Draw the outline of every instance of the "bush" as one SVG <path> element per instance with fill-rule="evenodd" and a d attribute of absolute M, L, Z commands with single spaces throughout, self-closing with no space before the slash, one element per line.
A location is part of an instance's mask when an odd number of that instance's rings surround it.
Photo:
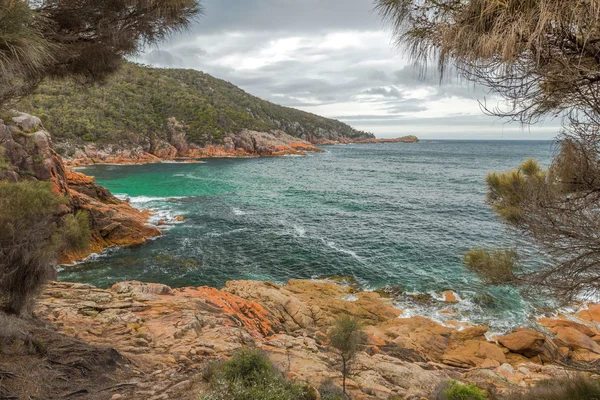
<path fill-rule="evenodd" d="M 319 388 L 319 392 L 322 400 L 346 400 L 346 397 L 342 389 L 334 384 L 331 380 L 327 380 Z"/>
<path fill-rule="evenodd" d="M 490 284 L 504 284 L 509 282 L 514 279 L 514 272 L 517 267 L 519 261 L 517 253 L 513 250 L 509 249 L 494 250 L 490 251 L 482 249 L 470 249 L 464 256 L 464 263 L 468 269 L 480 275 L 483 280 Z"/>
<path fill-rule="evenodd" d="M 435 400 L 487 400 L 488 398 L 485 392 L 480 389 L 475 385 L 468 385 L 458 381 L 452 380 L 444 382 L 436 389 Z"/>
<path fill-rule="evenodd" d="M 315 396 L 308 386 L 298 384 L 285 380 L 263 353 L 257 350 L 240 350 L 228 361 L 214 364 L 205 372 L 204 377 L 209 383 L 209 389 L 202 399 L 207 400 L 313 400 Z"/>
<path fill-rule="evenodd" d="M 537 386 L 525 393 L 509 396 L 506 400 L 587 400 L 600 399 L 600 379 L 587 378 L 582 376 L 577 376 L 570 379 L 560 379 L 542 382 Z"/>
<path fill-rule="evenodd" d="M 52 192 L 51 184 L 30 181 L 14 183 L 0 181 L 0 307 L 10 314 L 20 314 L 26 309 L 34 295 L 48 278 L 54 275 L 58 254 L 65 250 L 82 248 L 87 245 L 90 233 L 87 213 L 69 214 L 63 217 L 57 214 L 59 207 L 68 203 L 68 199 Z"/>

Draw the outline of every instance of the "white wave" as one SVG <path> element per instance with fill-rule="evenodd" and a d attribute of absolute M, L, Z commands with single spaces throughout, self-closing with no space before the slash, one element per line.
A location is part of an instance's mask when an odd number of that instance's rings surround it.
<path fill-rule="evenodd" d="M 339 252 L 350 255 L 351 256 L 357 260 L 362 262 L 362 259 L 353 251 L 342 248 L 336 246 L 335 242 L 331 241 L 325 241 L 326 245 L 331 248 Z"/>
<path fill-rule="evenodd" d="M 246 211 L 245 213 L 243 210 L 234 207 L 232 210 L 233 214 L 237 216 L 242 216 L 246 215 Z"/>
<path fill-rule="evenodd" d="M 306 233 L 306 232 L 305 228 L 299 225 L 294 225 L 294 229 L 298 237 L 305 237 Z"/>

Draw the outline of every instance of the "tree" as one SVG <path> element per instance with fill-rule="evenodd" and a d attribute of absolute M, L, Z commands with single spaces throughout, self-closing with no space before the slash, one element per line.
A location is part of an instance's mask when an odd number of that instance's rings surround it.
<path fill-rule="evenodd" d="M 77 77 L 86 82 L 100 81 L 118 69 L 124 57 L 135 53 L 143 45 L 155 43 L 171 33 L 186 28 L 196 16 L 202 12 L 198 0 L 114 0 L 108 1 L 86 0 L 0 0 L 0 71 L 3 75 L 0 79 L 0 104 L 15 96 L 24 94 L 46 77 Z"/>
<path fill-rule="evenodd" d="M 352 366 L 358 351 L 364 340 L 364 334 L 361 322 L 357 319 L 348 315 L 344 315 L 336 319 L 329 333 L 330 344 L 337 352 L 340 358 L 340 369 L 342 374 L 343 384 L 343 393 L 346 394 L 346 379 L 351 374 Z"/>
<path fill-rule="evenodd" d="M 90 233 L 87 213 L 69 214 L 60 214 L 60 207 L 68 204 L 68 199 L 52 192 L 50 183 L 42 183 L 30 181 L 14 183 L 0 180 L 0 307 L 6 312 L 19 315 L 27 309 L 31 299 L 47 279 L 55 274 L 54 268 L 59 253 L 65 250 L 83 248 L 89 243 Z"/>
<path fill-rule="evenodd" d="M 484 86 L 503 100 L 496 106 L 483 105 L 485 112 L 529 124 L 549 116 L 563 118 L 563 129 L 560 134 L 558 150 L 550 167 L 546 172 L 530 159 L 515 171 L 488 175 L 488 203 L 518 233 L 535 241 L 551 258 L 550 262 L 533 271 L 524 269 L 504 252 L 481 253 L 474 259 L 468 254 L 467 265 L 480 272 L 495 284 L 516 283 L 554 295 L 559 300 L 567 302 L 583 292 L 597 292 L 600 287 L 600 249 L 598 245 L 600 213 L 599 151 L 600 133 L 600 2 L 596 0 L 578 0 L 567 2 L 558 0 L 376 0 L 377 6 L 382 15 L 392 23 L 399 42 L 407 45 L 414 60 L 422 66 L 436 59 L 441 73 L 452 63 L 465 78 Z M 487 259 L 487 268 L 481 265 Z"/>

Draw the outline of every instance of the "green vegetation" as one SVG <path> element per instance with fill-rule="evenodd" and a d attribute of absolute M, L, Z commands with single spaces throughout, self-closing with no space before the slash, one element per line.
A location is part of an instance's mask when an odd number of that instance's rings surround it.
<path fill-rule="evenodd" d="M 322 400 L 348 400 L 342 389 L 335 385 L 331 380 L 327 380 L 320 386 L 318 390 Z"/>
<path fill-rule="evenodd" d="M 88 215 L 82 212 L 63 216 L 58 215 L 58 208 L 67 204 L 67 199 L 52 192 L 51 184 L 29 181 L 14 183 L 0 181 L 0 308 L 9 313 L 20 315 L 30 305 L 30 301 L 45 281 L 54 274 L 54 268 L 58 254 L 62 251 L 81 248 L 88 244 L 90 233 Z"/>
<path fill-rule="evenodd" d="M 23 100 L 19 106 L 21 110 L 39 116 L 57 141 L 78 139 L 88 142 L 109 143 L 119 141 L 139 143 L 142 138 L 150 139 L 156 137 L 167 139 L 167 120 L 172 117 L 185 124 L 185 130 L 189 141 L 200 145 L 208 143 L 220 143 L 225 135 L 244 129 L 263 131 L 281 129 L 292 136 L 313 135 L 318 138 L 326 137 L 333 132 L 348 138 L 369 137 L 366 133 L 357 131 L 344 123 L 297 110 L 276 105 L 248 94 L 232 84 L 198 71 L 175 69 L 158 69 L 130 64 L 126 64 L 103 85 L 84 87 L 72 81 L 47 81 L 38 88 L 34 95 Z"/>
<path fill-rule="evenodd" d="M 329 333 L 330 345 L 337 351 L 340 358 L 340 370 L 342 374 L 343 384 L 342 388 L 345 395 L 346 393 L 346 383 L 347 377 L 352 373 L 352 364 L 361 345 L 364 341 L 364 334 L 361 323 L 357 318 L 345 315 L 338 318 L 334 323 Z"/>
<path fill-rule="evenodd" d="M 581 376 L 577 376 L 572 378 L 559 379 L 541 382 L 540 384 L 524 393 L 519 393 L 508 397 L 507 400 L 585 400 L 600 399 L 600 380 L 597 378 L 588 378 Z"/>
<path fill-rule="evenodd" d="M 37 1 L 17 0 L 0 0 L 0 108 L 7 108 L 8 103 L 16 98 L 28 94 L 45 76 L 58 77 L 70 76 L 86 82 L 101 81 L 120 67 L 125 56 L 135 53 L 141 44 L 155 43 L 171 33 L 186 28 L 202 10 L 198 0 L 176 0 L 156 1 L 152 0 L 126 1 L 107 1 L 85 0 L 73 1 L 41 0 Z"/>
<path fill-rule="evenodd" d="M 493 250 L 477 249 L 470 249 L 464 256 L 464 262 L 467 268 L 477 273 L 490 284 L 503 284 L 511 281 L 515 278 L 514 273 L 519 263 L 518 255 L 514 250 L 510 249 Z"/>
<path fill-rule="evenodd" d="M 600 228 L 600 101 L 597 94 L 600 90 L 600 60 L 598 56 L 600 39 L 600 16 L 595 2 L 567 2 L 555 0 L 524 1 L 520 0 L 376 0 L 376 6 L 383 18 L 389 21 L 399 42 L 405 44 L 416 64 L 424 68 L 432 61 L 438 62 L 440 74 L 445 74 L 451 62 L 463 77 L 488 89 L 503 100 L 486 109 L 487 113 L 525 124 L 534 124 L 548 116 L 562 118 L 563 128 L 558 137 L 559 146 L 549 170 L 543 170 L 537 162 L 529 159 L 516 170 L 490 174 L 487 179 L 490 205 L 517 235 L 529 239 L 549 258 L 535 269 L 524 269 L 515 273 L 518 279 L 512 281 L 526 286 L 528 295 L 549 295 L 565 305 L 580 295 L 593 296 L 600 292 L 600 250 L 597 245 Z M 497 263 L 502 270 L 491 280 L 498 284 L 510 264 L 505 256 L 503 261 Z M 474 260 L 471 254 L 469 262 L 475 265 L 486 257 L 480 253 Z M 483 271 L 479 264 L 474 269 Z"/>
<path fill-rule="evenodd" d="M 435 395 L 435 400 L 487 400 L 488 398 L 486 393 L 475 385 L 470 385 L 454 380 L 450 380 L 442 383 L 437 389 Z"/>
<path fill-rule="evenodd" d="M 207 393 L 200 398 L 204 400 L 311 400 L 315 398 L 315 394 L 305 385 L 298 384 L 285 380 L 263 353 L 258 350 L 250 349 L 244 349 L 235 353 L 231 360 L 210 366 L 203 378 L 210 384 Z"/>

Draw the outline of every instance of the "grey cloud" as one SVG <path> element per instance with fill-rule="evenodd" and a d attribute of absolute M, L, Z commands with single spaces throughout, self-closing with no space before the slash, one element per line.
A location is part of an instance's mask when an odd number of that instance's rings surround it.
<path fill-rule="evenodd" d="M 453 97 L 472 100 L 472 108 L 465 113 L 477 113 L 477 101 L 488 96 L 484 88 L 461 81 L 451 69 L 441 81 L 434 66 L 426 70 L 415 69 L 390 42 L 390 35 L 381 31 L 383 25 L 378 15 L 372 12 L 374 0 L 204 0 L 205 14 L 191 30 L 141 54 L 135 61 L 160 66 L 198 69 L 232 83 L 252 94 L 275 103 L 319 113 L 326 109 L 331 117 L 347 112 L 344 107 L 349 104 L 357 111 L 355 116 L 337 117 L 364 130 L 371 130 L 384 135 L 407 123 L 406 115 L 425 112 L 435 115 L 439 110 L 432 109 L 431 102 Z M 424 127 L 433 124 L 454 126 L 464 120 L 468 127 L 478 123 L 489 124 L 489 119 L 475 119 L 467 115 L 458 115 L 447 120 L 421 119 L 412 121 L 413 126 Z M 274 47 L 285 45 L 277 39 L 290 39 L 294 44 L 294 50 L 281 56 Z M 342 41 L 325 48 L 320 46 L 332 34 L 342 34 L 332 40 Z M 343 43 L 345 35 L 354 31 L 359 39 L 357 43 Z M 500 123 L 492 126 L 502 130 Z"/>
<path fill-rule="evenodd" d="M 403 96 L 401 92 L 397 89 L 395 88 L 391 88 L 379 87 L 377 88 L 372 88 L 367 90 L 363 92 L 364 94 L 379 95 L 386 97 L 402 98 Z"/>
<path fill-rule="evenodd" d="M 206 33 L 240 31 L 314 32 L 326 30 L 349 29 L 378 29 L 382 25 L 379 17 L 371 12 L 374 6 L 372 0 L 305 0 L 301 1 L 293 0 L 204 0 L 205 15 L 199 19 L 197 26 L 193 29 L 193 33 Z"/>

